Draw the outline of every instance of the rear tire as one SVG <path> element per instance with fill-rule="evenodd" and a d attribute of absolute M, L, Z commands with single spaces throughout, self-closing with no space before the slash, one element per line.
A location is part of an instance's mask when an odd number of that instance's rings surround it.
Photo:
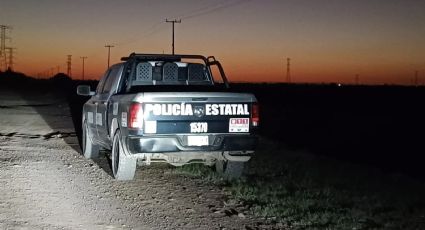
<path fill-rule="evenodd" d="M 215 166 L 216 168 L 216 172 L 222 174 L 224 178 L 229 179 L 237 179 L 242 177 L 244 170 L 246 162 L 227 161 L 225 160 L 216 160 Z"/>
<path fill-rule="evenodd" d="M 83 122 L 82 133 L 82 152 L 85 158 L 90 159 L 94 159 L 99 157 L 99 151 L 100 149 L 98 145 L 93 143 L 92 140 L 89 136 L 88 128 L 86 122 Z"/>
<path fill-rule="evenodd" d="M 134 177 L 137 165 L 137 159 L 133 158 L 129 155 L 124 153 L 124 149 L 122 145 L 121 138 L 121 134 L 119 130 L 115 133 L 113 140 L 112 153 L 112 171 L 115 179 L 120 180 L 132 180 Z"/>

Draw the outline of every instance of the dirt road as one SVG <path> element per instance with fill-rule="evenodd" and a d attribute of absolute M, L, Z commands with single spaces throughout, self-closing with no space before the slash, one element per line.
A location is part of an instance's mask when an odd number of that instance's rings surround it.
<path fill-rule="evenodd" d="M 161 166 L 138 169 L 135 181 L 118 182 L 111 177 L 107 158 L 103 158 L 96 162 L 86 159 L 80 155 L 78 143 L 69 109 L 64 98 L 41 92 L 24 93 L 2 88 L 0 92 L 0 229 L 255 229 L 256 220 L 246 214 L 236 206 L 227 205 L 225 196 L 221 188 L 207 185 L 200 179 L 195 179 L 175 174 L 171 168 Z"/>

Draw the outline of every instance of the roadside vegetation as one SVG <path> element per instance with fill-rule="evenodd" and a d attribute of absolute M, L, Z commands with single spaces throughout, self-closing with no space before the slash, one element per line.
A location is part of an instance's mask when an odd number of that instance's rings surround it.
<path fill-rule="evenodd" d="M 175 172 L 183 175 L 201 178 L 207 183 L 211 183 L 223 187 L 229 199 L 244 206 L 245 213 L 263 218 L 266 223 L 276 224 L 277 228 L 304 229 L 425 229 L 425 188 L 424 183 L 413 180 L 406 176 L 399 174 L 386 173 L 368 166 L 356 165 L 316 156 L 300 151 L 289 151 L 281 144 L 267 140 L 261 140 L 260 148 L 247 169 L 247 175 L 244 179 L 229 181 L 224 179 L 210 168 L 200 165 L 192 165 L 176 168 Z"/>

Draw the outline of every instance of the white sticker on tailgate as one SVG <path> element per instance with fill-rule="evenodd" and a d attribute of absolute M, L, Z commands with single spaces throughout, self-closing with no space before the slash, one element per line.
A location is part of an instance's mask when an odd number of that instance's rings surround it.
<path fill-rule="evenodd" d="M 152 134 L 157 133 L 157 121 L 145 121 L 145 133 L 149 133 Z"/>
<path fill-rule="evenodd" d="M 229 123 L 229 132 L 249 132 L 249 118 L 230 118 Z"/>

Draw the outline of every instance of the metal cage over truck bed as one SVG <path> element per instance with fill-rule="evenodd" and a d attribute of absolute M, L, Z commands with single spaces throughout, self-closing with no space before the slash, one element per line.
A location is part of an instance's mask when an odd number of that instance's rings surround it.
<path fill-rule="evenodd" d="M 215 84 L 211 70 L 211 66 L 217 66 L 224 84 L 229 89 L 229 84 L 227 78 L 220 62 L 217 61 L 214 56 L 207 57 L 200 55 L 188 55 L 150 54 L 139 54 L 133 53 L 126 57 L 122 57 L 120 60 L 132 63 L 134 64 L 127 67 L 133 69 L 127 73 L 131 75 L 129 85 L 133 86 L 140 85 L 202 85 Z M 189 59 L 201 61 L 201 63 L 194 63 L 180 62 L 184 59 Z"/>

